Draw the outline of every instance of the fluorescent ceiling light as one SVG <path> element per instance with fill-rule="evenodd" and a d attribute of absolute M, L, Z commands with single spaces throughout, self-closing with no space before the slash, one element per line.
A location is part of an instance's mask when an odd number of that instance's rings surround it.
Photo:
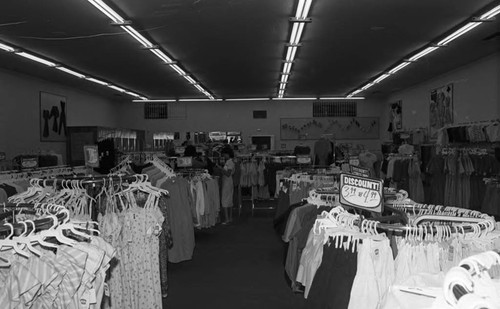
<path fill-rule="evenodd" d="M 286 60 L 287 61 L 292 61 L 294 60 L 297 49 L 297 47 L 295 46 L 289 46 L 287 51 Z"/>
<path fill-rule="evenodd" d="M 496 7 L 480 16 L 480 19 L 490 19 L 494 17 L 498 14 L 500 13 L 500 5 L 496 6 Z"/>
<path fill-rule="evenodd" d="M 285 63 L 283 69 L 283 73 L 290 73 L 292 65 L 292 63 Z"/>
<path fill-rule="evenodd" d="M 9 46 L 2 43 L 0 43 L 0 49 L 1 49 L 8 52 L 14 52 L 15 50 L 15 49 Z"/>
<path fill-rule="evenodd" d="M 128 25 L 126 26 L 121 26 L 122 30 L 123 29 L 128 33 L 142 45 L 145 47 L 153 47 L 153 44 L 148 40 L 132 27 Z"/>
<path fill-rule="evenodd" d="M 184 76 L 184 78 L 190 82 L 192 84 L 197 84 L 197 83 L 192 77 L 188 76 Z"/>
<path fill-rule="evenodd" d="M 156 49 L 150 49 L 150 51 L 167 64 L 172 64 L 173 62 L 174 61 L 160 50 Z"/>
<path fill-rule="evenodd" d="M 194 102 L 211 101 L 222 101 L 222 99 L 216 99 L 212 97 L 209 99 L 179 99 L 179 101 L 186 102 Z"/>
<path fill-rule="evenodd" d="M 179 67 L 178 65 L 174 64 L 172 65 L 171 66 L 172 70 L 173 69 L 181 75 L 186 75 L 186 72 Z"/>
<path fill-rule="evenodd" d="M 366 90 L 373 86 L 375 84 L 372 82 L 367 84 L 361 88 L 362 91 Z"/>
<path fill-rule="evenodd" d="M 287 83 L 289 76 L 290 75 L 282 75 L 280 82 L 283 83 Z"/>
<path fill-rule="evenodd" d="M 270 99 L 268 98 L 238 98 L 240 99 L 236 98 L 232 98 L 230 99 L 226 99 L 226 101 L 267 101 Z"/>
<path fill-rule="evenodd" d="M 286 100 L 315 100 L 318 98 L 312 97 L 299 98 L 297 97 L 289 97 L 285 98 L 271 98 L 274 100 L 280 99 L 281 101 L 281 99 Z"/>
<path fill-rule="evenodd" d="M 63 67 L 56 67 L 56 69 L 57 69 L 64 72 L 77 77 L 80 78 L 85 78 L 85 75 L 82 74 L 67 68 Z"/>
<path fill-rule="evenodd" d="M 15 54 L 37 62 L 51 67 L 55 67 L 56 65 L 55 63 L 41 58 L 31 54 L 24 52 L 19 52 Z"/>
<path fill-rule="evenodd" d="M 113 22 L 118 23 L 123 23 L 124 19 L 117 13 L 103 2 L 104 1 L 98 0 L 87 0 L 104 14 L 110 18 Z"/>
<path fill-rule="evenodd" d="M 415 61 L 434 51 L 440 47 L 432 46 L 434 47 L 428 47 L 408 59 L 410 61 Z"/>
<path fill-rule="evenodd" d="M 437 43 L 437 45 L 445 45 L 456 39 L 462 35 L 468 32 L 481 24 L 480 22 L 470 22 L 468 23 L 445 38 Z"/>
<path fill-rule="evenodd" d="M 374 83 L 378 83 L 390 76 L 390 74 L 386 73 L 384 74 L 383 74 L 379 77 L 372 82 Z"/>
<path fill-rule="evenodd" d="M 295 17 L 298 19 L 303 19 L 307 17 L 312 1 L 313 0 L 299 0 Z"/>
<path fill-rule="evenodd" d="M 117 91 L 122 92 L 128 92 L 124 89 L 113 85 L 108 85 L 106 86 Z"/>
<path fill-rule="evenodd" d="M 293 45 L 293 44 L 297 44 L 300 42 L 301 36 L 305 25 L 306 24 L 301 22 L 299 23 L 293 23 L 292 32 L 291 34 L 289 43 Z"/>
<path fill-rule="evenodd" d="M 105 86 L 107 86 L 109 83 L 93 78 L 89 77 L 87 77 L 86 80 L 99 84 Z"/>
<path fill-rule="evenodd" d="M 404 62 L 400 64 L 395 67 L 388 72 L 390 74 L 394 74 L 405 67 L 409 65 L 412 62 Z"/>
<path fill-rule="evenodd" d="M 319 100 L 363 100 L 366 98 L 364 97 L 352 97 L 346 96 L 348 97 L 320 97 Z"/>
<path fill-rule="evenodd" d="M 134 100 L 131 102 L 146 102 L 150 103 L 159 102 L 175 102 L 178 100 L 174 99 L 148 99 L 144 97 L 139 97 L 142 99 L 140 100 Z"/>
<path fill-rule="evenodd" d="M 142 96 L 133 92 L 127 91 L 125 91 L 125 93 L 135 97 L 140 97 Z"/>

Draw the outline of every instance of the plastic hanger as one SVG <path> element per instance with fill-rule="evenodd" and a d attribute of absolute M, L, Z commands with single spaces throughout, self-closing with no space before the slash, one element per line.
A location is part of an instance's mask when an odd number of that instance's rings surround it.
<path fill-rule="evenodd" d="M 28 230 L 27 222 L 19 222 L 24 225 L 24 230 L 22 234 L 20 236 L 11 238 L 13 239 L 13 240 L 25 245 L 29 250 L 30 251 L 39 257 L 41 256 L 41 252 L 32 246 L 32 241 L 30 237 L 33 233 L 35 230 L 35 225 L 33 221 L 29 222 L 33 224 L 33 229 L 27 237 L 26 234 Z"/>
<path fill-rule="evenodd" d="M 6 225 L 10 227 L 11 231 L 9 235 L 4 239 L 0 240 L 0 250 L 1 250 L 5 247 L 12 248 L 16 254 L 17 254 L 26 258 L 29 258 L 29 255 L 20 248 L 18 242 L 11 239 L 11 238 L 14 234 L 14 228 L 12 224 L 8 223 L 4 223 L 4 225 Z"/>

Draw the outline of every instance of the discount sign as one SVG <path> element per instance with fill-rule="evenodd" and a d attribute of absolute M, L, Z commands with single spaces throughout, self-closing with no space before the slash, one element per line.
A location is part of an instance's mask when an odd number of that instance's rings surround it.
<path fill-rule="evenodd" d="M 382 196 L 383 190 L 383 184 L 381 180 L 372 179 L 348 174 L 340 174 L 340 203 L 345 205 L 380 213 L 382 212 L 383 200 Z"/>

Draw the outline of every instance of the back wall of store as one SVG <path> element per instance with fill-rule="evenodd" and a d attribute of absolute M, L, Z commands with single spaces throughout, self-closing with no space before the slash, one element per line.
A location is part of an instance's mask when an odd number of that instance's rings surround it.
<path fill-rule="evenodd" d="M 41 142 L 40 115 L 40 91 L 58 95 L 66 98 L 67 126 L 106 126 L 115 127 L 118 123 L 116 112 L 120 107 L 119 103 L 85 91 L 12 71 L 0 69 L 0 97 L 2 97 L 0 120 L 2 131 L 0 135 L 0 152 L 5 152 L 9 159 L 21 154 L 37 153 L 41 151 L 54 151 L 66 157 L 66 142 Z M 49 128 L 52 128 L 53 119 L 49 119 Z"/>

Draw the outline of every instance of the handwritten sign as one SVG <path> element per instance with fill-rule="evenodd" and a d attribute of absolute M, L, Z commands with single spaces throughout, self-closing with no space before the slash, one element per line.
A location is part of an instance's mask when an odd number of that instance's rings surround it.
<path fill-rule="evenodd" d="M 370 173 L 369 169 L 368 169 L 361 167 L 352 165 L 351 164 L 350 169 L 351 174 L 358 176 L 365 177 L 370 177 Z"/>
<path fill-rule="evenodd" d="M 341 204 L 374 212 L 381 213 L 383 209 L 383 182 L 379 180 L 347 174 L 340 174 L 340 202 Z"/>

